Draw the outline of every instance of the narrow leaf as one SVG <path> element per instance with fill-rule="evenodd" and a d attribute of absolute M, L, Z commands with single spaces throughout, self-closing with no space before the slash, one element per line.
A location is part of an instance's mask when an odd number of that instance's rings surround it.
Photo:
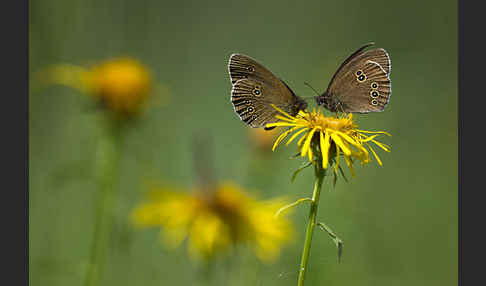
<path fill-rule="evenodd" d="M 336 245 L 338 252 L 338 263 L 342 262 L 341 261 L 342 254 L 343 248 L 343 242 L 328 226 L 321 222 L 318 222 L 317 224 L 321 230 L 327 232 Z"/>
<path fill-rule="evenodd" d="M 288 209 L 296 206 L 300 204 L 301 203 L 308 201 L 314 201 L 310 198 L 303 198 L 299 199 L 293 203 L 287 205 L 281 208 L 275 213 L 275 217 L 279 216 L 282 212 Z"/>
<path fill-rule="evenodd" d="M 342 168 L 341 167 L 340 165 L 338 168 L 340 172 L 343 177 L 343 178 L 347 184 L 348 181 L 346 177 Z"/>
<path fill-rule="evenodd" d="M 308 167 L 313 164 L 310 162 L 305 162 L 304 164 L 295 171 L 293 173 L 291 179 L 291 181 L 292 183 L 295 179 L 298 173 L 304 169 Z"/>

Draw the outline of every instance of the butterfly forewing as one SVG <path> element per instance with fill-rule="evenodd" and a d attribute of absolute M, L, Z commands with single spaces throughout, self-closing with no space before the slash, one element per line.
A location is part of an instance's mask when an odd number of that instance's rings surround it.
<path fill-rule="evenodd" d="M 278 79 L 275 75 L 262 65 L 252 58 L 242 54 L 232 54 L 230 57 L 228 66 L 230 77 L 232 84 L 234 84 L 240 79 L 250 78 L 257 79 L 261 81 L 269 81 L 271 82 Z"/>

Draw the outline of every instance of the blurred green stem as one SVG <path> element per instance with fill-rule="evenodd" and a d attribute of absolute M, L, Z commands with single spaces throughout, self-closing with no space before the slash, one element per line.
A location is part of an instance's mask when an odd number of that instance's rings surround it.
<path fill-rule="evenodd" d="M 315 175 L 314 190 L 307 223 L 305 240 L 302 254 L 301 263 L 299 271 L 298 286 L 304 286 L 304 280 L 308 262 L 310 251 L 313 233 L 314 229 L 317 224 L 317 213 L 320 195 L 322 185 L 325 174 L 325 170 L 323 168 L 320 160 L 316 160 L 314 165 Z"/>
<path fill-rule="evenodd" d="M 95 219 L 95 227 L 91 244 L 89 262 L 86 273 L 85 282 L 85 286 L 92 286 L 97 285 L 102 275 L 109 242 L 109 238 L 112 228 L 116 198 L 117 183 L 119 175 L 120 147 L 121 143 L 119 122 L 116 120 L 106 119 L 106 132 L 99 141 L 96 153 L 96 168 L 95 172 L 97 176 L 98 186 L 98 198 Z"/>

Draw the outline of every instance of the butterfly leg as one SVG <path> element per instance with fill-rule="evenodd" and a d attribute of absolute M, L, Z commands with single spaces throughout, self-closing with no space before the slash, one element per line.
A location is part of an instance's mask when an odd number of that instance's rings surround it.
<path fill-rule="evenodd" d="M 339 103 L 338 101 L 336 110 L 340 110 L 340 112 L 345 113 L 344 110 L 343 106 L 342 105 L 340 101 Z"/>

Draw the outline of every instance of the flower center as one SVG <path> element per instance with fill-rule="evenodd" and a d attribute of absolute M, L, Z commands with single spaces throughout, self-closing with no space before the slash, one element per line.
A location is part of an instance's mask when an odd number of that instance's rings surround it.
<path fill-rule="evenodd" d="M 315 113 L 311 115 L 310 121 L 310 125 L 313 127 L 317 127 L 323 130 L 328 129 L 336 130 L 338 131 L 345 132 L 350 130 L 354 128 L 355 127 L 350 117 L 344 118 L 326 117 L 319 113 Z"/>

